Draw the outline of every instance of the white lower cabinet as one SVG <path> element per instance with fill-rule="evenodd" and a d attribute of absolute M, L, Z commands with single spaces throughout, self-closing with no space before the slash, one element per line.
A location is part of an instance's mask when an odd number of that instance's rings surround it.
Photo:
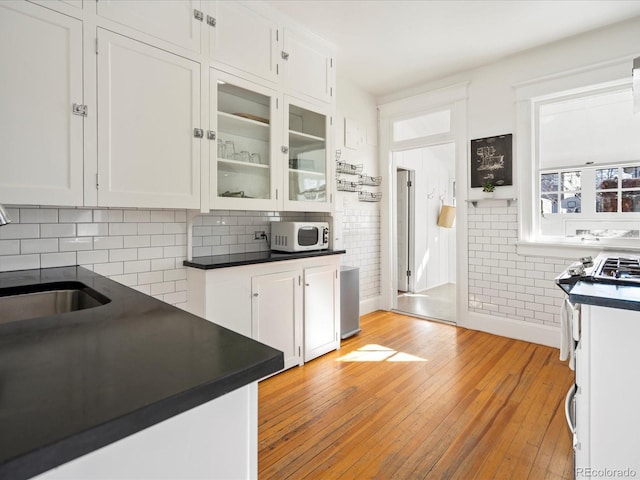
<path fill-rule="evenodd" d="M 325 256 L 205 270 L 196 268 L 187 268 L 188 294 L 188 310 L 217 324 L 266 344 L 283 352 L 285 369 L 301 364 L 340 347 L 339 273 L 340 255 Z"/>
<path fill-rule="evenodd" d="M 640 457 L 638 453 L 637 430 L 640 425 L 640 410 L 637 405 L 640 394 L 640 387 L 635 370 L 640 360 L 636 341 L 640 334 L 640 311 L 588 305 L 582 305 L 581 326 L 581 336 L 576 359 L 576 383 L 578 387 L 575 399 L 576 419 L 576 447 L 575 467 L 576 478 L 590 477 L 597 472 L 599 478 L 613 478 L 635 476 L 640 472 Z"/>
<path fill-rule="evenodd" d="M 39 480 L 71 480 L 192 479 L 226 480 L 231 479 L 257 479 L 258 385 L 254 382 L 168 419 L 32 478 Z"/>
<path fill-rule="evenodd" d="M 251 278 L 252 290 L 252 309 L 251 314 L 252 338 L 279 350 L 284 353 L 284 369 L 302 364 L 302 327 L 301 323 L 302 313 L 302 292 L 300 281 L 302 272 L 298 270 L 288 271 L 255 276 Z"/>
<path fill-rule="evenodd" d="M 339 290 L 338 269 L 333 265 L 324 265 L 317 267 L 305 268 L 304 274 L 304 361 L 308 361 L 335 349 L 340 329 L 339 300 Z"/>

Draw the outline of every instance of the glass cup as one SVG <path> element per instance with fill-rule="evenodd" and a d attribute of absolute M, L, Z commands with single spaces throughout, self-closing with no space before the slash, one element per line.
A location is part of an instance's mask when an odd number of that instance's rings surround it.
<path fill-rule="evenodd" d="M 225 145 L 225 151 L 224 149 L 225 158 L 230 159 L 234 159 L 235 157 L 235 146 L 233 141 L 226 141 L 224 145 Z"/>
<path fill-rule="evenodd" d="M 218 158 L 225 158 L 225 146 L 224 142 L 220 139 L 218 139 L 217 144 L 217 154 Z"/>
<path fill-rule="evenodd" d="M 250 152 L 246 151 L 241 151 L 240 154 L 240 160 L 244 162 L 250 163 L 251 161 L 251 156 Z"/>
<path fill-rule="evenodd" d="M 251 162 L 256 164 L 260 164 L 262 163 L 260 155 L 258 153 L 255 153 L 251 154 Z"/>

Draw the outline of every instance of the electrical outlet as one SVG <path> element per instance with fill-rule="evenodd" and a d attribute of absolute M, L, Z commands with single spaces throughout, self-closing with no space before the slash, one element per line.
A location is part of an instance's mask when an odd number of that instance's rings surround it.
<path fill-rule="evenodd" d="M 266 236 L 264 231 L 255 231 L 254 234 L 254 240 L 259 240 Z"/>

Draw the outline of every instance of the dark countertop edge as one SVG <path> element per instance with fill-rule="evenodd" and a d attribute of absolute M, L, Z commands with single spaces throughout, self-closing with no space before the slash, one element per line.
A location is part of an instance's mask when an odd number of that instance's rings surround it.
<path fill-rule="evenodd" d="M 569 301 L 575 304 L 591 305 L 629 310 L 640 311 L 640 302 L 633 300 L 628 300 L 589 295 L 573 294 L 569 293 Z"/>
<path fill-rule="evenodd" d="M 221 261 L 218 263 L 213 263 L 211 259 L 217 257 L 220 259 L 227 258 L 233 255 L 243 255 L 241 254 L 233 254 L 213 256 L 195 257 L 190 261 L 186 259 L 183 263 L 184 266 L 207 270 L 208 269 L 214 269 L 273 262 L 310 258 L 325 256 L 344 254 L 347 250 L 323 250 L 319 251 L 300 252 L 288 254 L 284 253 L 275 253 L 275 256 L 271 256 L 262 258 L 248 259 L 244 260 L 240 259 L 225 261 Z"/>
<path fill-rule="evenodd" d="M 161 400 L 128 414 L 61 440 L 53 444 L 47 445 L 19 457 L 7 461 L 0 466 L 0 479 L 25 480 L 64 464 L 131 435 L 224 395 L 230 392 L 259 380 L 284 368 L 283 356 L 277 356 L 247 368 L 242 371 L 175 395 Z"/>

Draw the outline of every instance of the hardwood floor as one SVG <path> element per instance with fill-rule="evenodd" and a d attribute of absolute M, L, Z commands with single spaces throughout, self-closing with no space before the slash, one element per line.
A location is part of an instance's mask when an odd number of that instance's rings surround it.
<path fill-rule="evenodd" d="M 570 437 L 564 418 L 564 397 L 572 381 L 573 372 L 557 359 L 559 350 L 387 312 L 375 312 L 361 318 L 361 334 L 342 342 L 341 349 L 261 382 L 259 386 L 259 475 L 260 479 L 510 479 L 572 479 L 572 458 Z"/>

